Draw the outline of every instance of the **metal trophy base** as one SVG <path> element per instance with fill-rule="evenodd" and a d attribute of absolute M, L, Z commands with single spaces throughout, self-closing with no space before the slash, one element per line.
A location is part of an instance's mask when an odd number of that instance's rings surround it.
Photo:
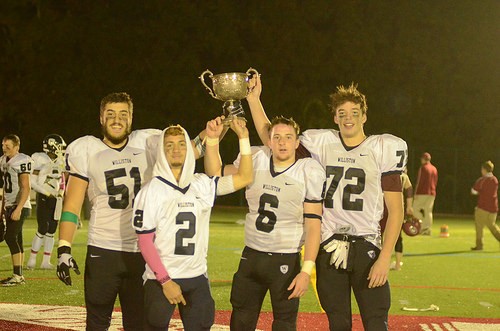
<path fill-rule="evenodd" d="M 245 117 L 245 113 L 242 106 L 240 101 L 238 100 L 232 101 L 234 100 L 228 100 L 230 101 L 225 101 L 222 108 L 223 108 L 223 114 L 225 117 L 223 121 L 224 126 L 229 126 L 232 121 L 235 117 L 239 117 L 246 121 Z"/>

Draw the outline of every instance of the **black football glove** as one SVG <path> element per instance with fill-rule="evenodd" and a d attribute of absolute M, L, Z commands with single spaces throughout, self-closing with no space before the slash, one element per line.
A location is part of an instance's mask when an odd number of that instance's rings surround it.
<path fill-rule="evenodd" d="M 60 280 L 67 285 L 72 285 L 70 273 L 70 268 L 72 268 L 77 275 L 81 275 L 77 264 L 71 254 L 71 247 L 66 246 L 62 246 L 58 248 L 58 256 L 57 275 Z"/>

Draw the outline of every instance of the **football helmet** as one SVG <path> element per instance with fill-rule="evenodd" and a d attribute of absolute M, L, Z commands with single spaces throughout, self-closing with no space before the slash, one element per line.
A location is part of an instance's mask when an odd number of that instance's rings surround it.
<path fill-rule="evenodd" d="M 421 229 L 421 225 L 422 221 L 414 216 L 412 215 L 407 215 L 403 223 L 402 228 L 405 234 L 409 236 L 415 236 L 419 234 Z"/>
<path fill-rule="evenodd" d="M 63 154 L 67 146 L 64 140 L 61 135 L 55 134 L 49 134 L 44 138 L 43 143 L 43 151 L 46 153 Z"/>

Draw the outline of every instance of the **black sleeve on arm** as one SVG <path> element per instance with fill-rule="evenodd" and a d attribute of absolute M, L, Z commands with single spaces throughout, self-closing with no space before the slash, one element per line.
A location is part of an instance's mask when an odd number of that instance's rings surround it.
<path fill-rule="evenodd" d="M 381 183 L 383 191 L 402 192 L 402 182 L 400 174 L 400 172 L 390 172 L 392 173 L 387 173 L 382 175 Z"/>

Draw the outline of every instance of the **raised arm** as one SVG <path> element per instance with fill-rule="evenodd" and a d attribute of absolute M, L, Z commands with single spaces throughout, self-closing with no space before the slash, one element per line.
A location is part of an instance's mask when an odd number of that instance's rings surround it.
<path fill-rule="evenodd" d="M 262 91 L 262 87 L 260 75 L 254 74 L 249 83 L 249 93 L 246 99 L 249 105 L 253 121 L 260 139 L 266 147 L 269 139 L 269 127 L 270 121 L 267 116 L 260 100 L 260 96 Z"/>
<path fill-rule="evenodd" d="M 195 159 L 198 159 L 204 156 L 205 151 L 205 147 L 203 144 L 204 139 L 205 141 L 206 135 L 206 130 L 202 130 L 194 139 L 190 140 L 194 151 Z"/>
<path fill-rule="evenodd" d="M 231 193 L 245 187 L 253 182 L 253 166 L 252 153 L 248 135 L 248 131 L 245 120 L 241 119 L 234 119 L 231 123 L 231 128 L 237 135 L 239 139 L 240 153 L 240 160 L 238 169 L 234 165 L 230 165 L 230 168 L 228 172 L 228 166 L 225 167 L 225 176 L 220 178 L 217 188 L 217 195 L 223 195 Z"/>
<path fill-rule="evenodd" d="M 194 150 L 195 158 L 196 159 L 198 159 L 205 156 L 206 150 L 206 143 L 207 133 L 205 128 L 204 130 L 199 133 L 195 138 L 191 140 L 191 143 Z M 224 126 L 220 135 L 218 139 L 222 140 L 229 128 L 225 126 Z M 225 117 L 223 116 L 219 118 L 223 119 Z"/>
<path fill-rule="evenodd" d="M 237 135 L 239 139 L 239 143 L 240 151 L 241 158 L 237 173 L 232 176 L 235 191 L 245 187 L 253 182 L 253 165 L 251 148 L 249 140 L 249 133 L 246 127 L 246 122 L 241 119 L 234 119 L 231 123 L 231 128 Z"/>
<path fill-rule="evenodd" d="M 205 143 L 206 147 L 205 153 L 204 162 L 205 173 L 210 176 L 221 176 L 222 161 L 221 160 L 219 150 L 219 140 L 220 136 L 223 131 L 222 117 L 218 117 L 208 122 L 207 123 L 205 131 L 206 135 Z"/>

